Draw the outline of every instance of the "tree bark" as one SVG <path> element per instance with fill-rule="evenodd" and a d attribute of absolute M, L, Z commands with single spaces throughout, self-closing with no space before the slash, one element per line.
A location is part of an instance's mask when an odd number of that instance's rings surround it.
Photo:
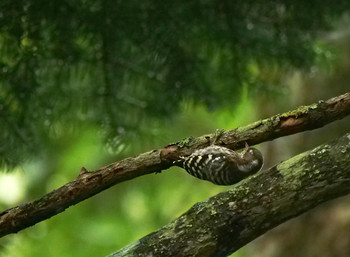
<path fill-rule="evenodd" d="M 169 145 L 162 149 L 154 150 L 144 153 L 132 158 L 127 158 L 91 172 L 89 173 L 84 167 L 76 179 L 34 201 L 3 211 L 0 215 L 0 238 L 8 234 L 17 232 L 62 212 L 69 207 L 78 203 L 118 183 L 138 177 L 150 173 L 159 172 L 172 166 L 174 161 L 180 157 L 189 155 L 196 150 L 208 146 L 213 140 L 216 134 L 210 134 L 195 139 L 189 138 L 177 143 Z M 251 145 L 274 139 L 280 137 L 297 133 L 307 130 L 319 128 L 338 119 L 340 119 L 350 114 L 350 92 L 336 97 L 307 106 L 302 106 L 295 110 L 282 114 L 276 115 L 270 118 L 258 121 L 250 125 L 222 132 L 219 139 L 216 140 L 216 144 L 224 146 L 234 150 L 242 148 L 246 142 Z"/>
<path fill-rule="evenodd" d="M 344 136 L 330 143 L 318 147 L 313 150 L 298 155 L 268 170 L 259 173 L 236 185 L 233 189 L 219 194 L 206 201 L 195 204 L 190 210 L 158 231 L 150 234 L 136 242 L 129 245 L 109 256 L 116 257 L 139 256 L 160 256 L 164 257 L 179 256 L 198 256 L 202 257 L 217 256 L 227 256 L 259 236 L 283 222 L 309 210 L 319 204 L 331 199 L 350 193 L 350 132 Z"/>

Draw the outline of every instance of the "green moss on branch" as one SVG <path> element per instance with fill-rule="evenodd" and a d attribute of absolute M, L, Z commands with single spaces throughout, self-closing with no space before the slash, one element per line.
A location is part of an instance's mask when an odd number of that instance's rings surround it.
<path fill-rule="evenodd" d="M 259 173 L 236 185 L 233 189 L 219 194 L 203 202 L 195 204 L 190 210 L 158 231 L 147 236 L 119 251 L 111 255 L 115 257 L 136 256 L 198 256 L 202 257 L 211 256 L 226 256 L 248 243 L 270 229 L 289 219 L 309 210 L 319 204 L 331 199 L 350 193 L 350 133 L 337 140 L 296 156 L 268 170 Z"/>

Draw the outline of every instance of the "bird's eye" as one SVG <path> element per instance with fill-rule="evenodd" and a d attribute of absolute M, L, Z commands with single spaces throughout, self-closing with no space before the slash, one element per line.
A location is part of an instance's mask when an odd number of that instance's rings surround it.
<path fill-rule="evenodd" d="M 250 148 L 248 152 L 250 153 L 253 153 L 253 150 L 251 149 Z"/>

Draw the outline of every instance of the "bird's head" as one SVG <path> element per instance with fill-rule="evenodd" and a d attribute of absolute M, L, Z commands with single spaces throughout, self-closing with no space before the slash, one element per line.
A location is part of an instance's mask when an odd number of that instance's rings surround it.
<path fill-rule="evenodd" d="M 250 147 L 246 141 L 245 146 L 245 147 L 241 154 L 242 154 L 242 159 L 244 159 L 251 167 L 251 171 L 254 172 L 260 170 L 263 164 L 263 156 L 261 152 L 257 149 L 253 147 Z"/>

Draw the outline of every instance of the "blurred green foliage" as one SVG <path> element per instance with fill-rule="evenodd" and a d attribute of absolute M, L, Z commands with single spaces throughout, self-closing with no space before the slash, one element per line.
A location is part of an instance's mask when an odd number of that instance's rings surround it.
<path fill-rule="evenodd" d="M 331 21 L 349 9 L 350 4 L 347 0 L 329 1 L 260 1 L 167 1 L 147 0 L 143 1 L 81 0 L 76 1 L 2 0 L 0 6 L 0 163 L 2 167 L 21 163 L 27 157 L 34 157 L 48 150 L 51 141 L 66 134 L 67 130 L 80 130 L 82 126 L 98 126 L 109 146 L 114 149 L 134 137 L 151 137 L 146 124 L 158 119 L 168 119 L 178 112 L 182 101 L 192 101 L 212 109 L 227 105 L 232 106 L 238 103 L 241 89 L 243 85 L 257 92 L 268 91 L 271 82 L 263 79 L 260 71 L 268 66 L 278 65 L 278 69 L 291 67 L 308 68 L 322 52 L 322 46 L 314 43 L 315 35 L 331 28 Z"/>
<path fill-rule="evenodd" d="M 285 94 L 280 72 L 295 68 L 308 70 L 316 63 L 326 66 L 334 57 L 328 46 L 315 38 L 332 27 L 333 22 L 350 9 L 350 1 L 225 1 L 144 1 L 80 0 L 76 1 L 0 0 L 0 166 L 9 170 L 21 170 L 27 181 L 20 184 L 24 188 L 19 201 L 33 200 L 75 178 L 83 166 L 92 170 L 113 161 L 193 136 L 214 132 L 218 128 L 229 129 L 255 120 L 257 107 L 254 97 L 266 94 L 278 96 Z M 8 236 L 0 240 L 0 256 L 104 256 L 157 229 L 185 211 L 196 202 L 207 198 L 225 189 L 191 177 L 181 170 L 174 168 L 156 175 L 149 175 L 117 186 L 69 209 L 63 213 L 15 235 Z M 12 207 L 9 203 L 0 199 L 0 210 Z M 245 256 L 243 251 L 234 256 Z"/>

